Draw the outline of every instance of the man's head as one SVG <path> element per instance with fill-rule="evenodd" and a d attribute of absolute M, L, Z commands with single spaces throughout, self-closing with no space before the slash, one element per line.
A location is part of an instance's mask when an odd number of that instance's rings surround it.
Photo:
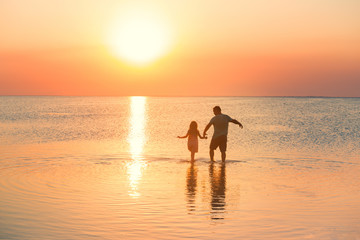
<path fill-rule="evenodd" d="M 214 114 L 217 115 L 221 114 L 221 108 L 219 106 L 215 106 L 213 109 Z"/>

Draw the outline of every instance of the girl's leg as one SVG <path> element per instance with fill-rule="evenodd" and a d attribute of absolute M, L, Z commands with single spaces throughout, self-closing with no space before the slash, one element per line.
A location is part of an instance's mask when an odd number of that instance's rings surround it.
<path fill-rule="evenodd" d="M 191 152 L 191 160 L 193 161 L 195 156 L 195 152 Z"/>

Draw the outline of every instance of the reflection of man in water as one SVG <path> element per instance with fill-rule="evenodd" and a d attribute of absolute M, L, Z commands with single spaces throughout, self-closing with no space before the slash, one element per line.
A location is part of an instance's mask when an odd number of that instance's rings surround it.
<path fill-rule="evenodd" d="M 211 126 L 212 124 L 214 127 L 214 131 L 212 139 L 210 145 L 210 157 L 211 161 L 214 161 L 214 150 L 218 147 L 220 148 L 222 161 L 224 162 L 226 158 L 227 139 L 228 129 L 228 123 L 231 122 L 235 124 L 239 125 L 240 128 L 243 128 L 243 125 L 239 122 L 237 120 L 233 119 L 227 115 L 221 113 L 221 109 L 219 106 L 215 106 L 213 109 L 215 116 L 213 117 L 205 128 L 203 134 L 203 136 L 205 136 L 207 131 Z"/>
<path fill-rule="evenodd" d="M 216 216 L 219 214 L 223 214 L 225 211 L 225 207 L 226 203 L 225 198 L 226 185 L 225 164 L 221 164 L 220 170 L 216 171 L 215 170 L 214 163 L 212 162 L 209 167 L 209 173 L 211 188 L 211 210 L 212 216 L 211 218 L 215 220 L 218 219 L 223 219 L 223 217 Z"/>

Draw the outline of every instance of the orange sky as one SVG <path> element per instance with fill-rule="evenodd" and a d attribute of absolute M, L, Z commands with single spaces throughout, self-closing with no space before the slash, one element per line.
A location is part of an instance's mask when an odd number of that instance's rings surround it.
<path fill-rule="evenodd" d="M 102 95 L 213 96 L 337 96 L 360 97 L 360 13 L 360 1 L 350 0 L 301 0 L 285 1 L 281 0 L 225 1 L 186 0 L 178 1 L 159 0 L 155 1 L 122 1 L 114 0 L 94 1 L 5 0 L 0 2 L 0 95 Z M 140 13 L 146 11 L 159 16 L 171 28 L 172 46 L 167 54 L 146 66 L 135 66 L 114 55 L 113 50 L 107 45 L 106 35 L 116 16 L 123 15 L 130 8 Z"/>

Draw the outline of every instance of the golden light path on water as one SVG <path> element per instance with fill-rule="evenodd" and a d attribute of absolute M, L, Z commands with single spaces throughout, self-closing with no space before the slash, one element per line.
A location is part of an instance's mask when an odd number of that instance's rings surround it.
<path fill-rule="evenodd" d="M 146 140 L 145 135 L 146 115 L 146 97 L 135 96 L 130 98 L 131 103 L 130 106 L 130 111 L 131 113 L 129 119 L 130 130 L 127 140 L 129 144 L 132 161 L 127 164 L 127 175 L 129 180 L 130 190 L 129 195 L 135 198 L 140 196 L 140 193 L 138 191 L 138 186 L 140 179 L 141 181 L 142 174 L 147 164 L 143 159 L 142 152 L 143 154 L 143 148 Z"/>

